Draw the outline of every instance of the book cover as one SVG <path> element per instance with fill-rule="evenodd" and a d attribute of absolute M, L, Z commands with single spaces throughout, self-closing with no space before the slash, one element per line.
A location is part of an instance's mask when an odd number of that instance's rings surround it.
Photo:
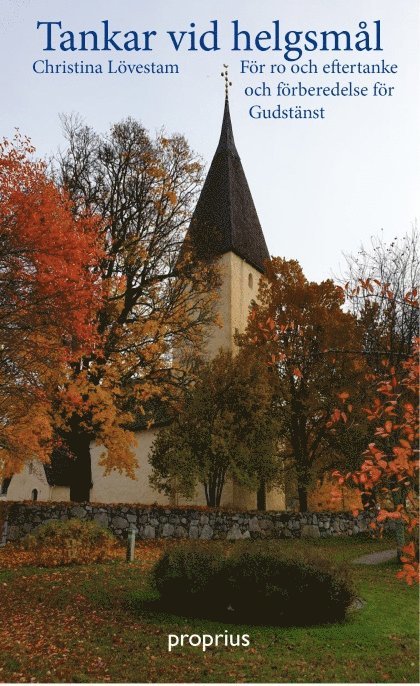
<path fill-rule="evenodd" d="M 416 597 L 411 586 L 417 573 L 415 370 L 413 351 L 418 325 L 419 75 L 419 6 L 417 0 L 215 1 L 123 0 L 0 0 L 0 410 L 0 571 L 2 618 L 0 626 L 0 680 L 7 682 L 234 682 L 416 682 Z"/>

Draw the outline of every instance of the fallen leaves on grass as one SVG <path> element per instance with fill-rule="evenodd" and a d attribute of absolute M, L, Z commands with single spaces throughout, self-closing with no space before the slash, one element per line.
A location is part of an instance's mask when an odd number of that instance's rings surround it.
<path fill-rule="evenodd" d="M 153 592 L 147 571 L 166 548 L 178 542 L 138 542 L 135 563 L 129 564 L 118 559 L 108 564 L 70 566 L 51 569 L 24 569 L 15 546 L 9 545 L 0 551 L 0 567 L 16 563 L 17 569 L 0 572 L 0 593 L 2 613 L 0 624 L 0 682 L 84 682 L 173 683 L 242 682 L 327 682 L 332 680 L 383 681 L 383 675 L 388 675 L 388 681 L 415 681 L 416 643 L 410 623 L 406 626 L 415 602 L 413 589 L 401 588 L 394 579 L 392 570 L 385 568 L 376 570 L 375 582 L 382 595 L 377 607 L 379 622 L 370 614 L 358 613 L 358 617 L 345 626 L 305 630 L 292 634 L 264 628 L 253 629 L 250 650 L 233 649 L 201 651 L 193 648 L 170 653 L 167 649 L 169 633 L 216 633 L 218 626 L 154 611 L 149 605 Z M 392 611 L 398 624 L 402 606 L 407 608 L 407 615 L 394 632 L 400 641 L 397 645 L 386 639 L 390 630 L 383 627 L 383 620 Z M 354 646 L 363 639 L 364 623 L 369 622 L 369 642 L 365 654 Z M 389 606 L 389 599 L 394 593 L 405 605 Z M 357 573 L 373 581 L 372 570 L 361 568 Z M 404 669 L 398 666 L 403 644 L 408 646 L 404 653 Z M 366 547 L 360 551 L 360 543 L 353 543 L 358 553 L 366 552 Z M 373 651 L 378 652 L 377 663 L 372 662 Z M 133 606 L 129 601 L 134 597 L 140 601 Z M 342 634 L 341 643 L 337 645 L 337 632 Z M 120 556 L 124 558 L 125 548 L 120 545 Z M 348 542 L 340 545 L 347 550 Z"/>
<path fill-rule="evenodd" d="M 0 569 L 11 569 L 28 566 L 53 567 L 61 566 L 66 563 L 59 551 L 54 548 L 47 547 L 42 550 L 26 550 L 16 543 L 8 543 L 4 548 L 0 548 Z M 135 559 L 142 562 L 148 568 L 152 566 L 159 558 L 162 555 L 164 543 L 160 541 L 152 541 L 150 542 L 139 542 L 136 546 Z M 122 543 L 106 553 L 108 561 L 125 559 L 126 553 L 126 548 Z M 93 552 L 92 559 L 85 558 L 80 563 L 74 562 L 71 564 L 86 564 L 97 562 L 101 555 L 101 551 L 99 549 Z M 164 545 L 168 548 L 168 542 Z"/>

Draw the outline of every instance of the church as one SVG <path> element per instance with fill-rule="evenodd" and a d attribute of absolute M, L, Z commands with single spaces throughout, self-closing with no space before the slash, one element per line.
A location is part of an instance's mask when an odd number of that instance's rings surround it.
<path fill-rule="evenodd" d="M 187 239 L 193 242 L 198 255 L 217 258 L 220 267 L 221 283 L 218 304 L 218 313 L 221 326 L 214 325 L 208 334 L 207 355 L 215 355 L 221 348 L 233 352 L 235 345 L 235 333 L 245 331 L 251 302 L 257 299 L 259 283 L 264 274 L 264 265 L 269 253 L 248 184 L 235 143 L 229 108 L 227 89 L 220 138 L 187 233 Z M 175 496 L 172 500 L 152 488 L 148 482 L 152 470 L 147 457 L 159 428 L 155 427 L 136 433 L 136 456 L 138 463 L 135 480 L 115 472 L 105 476 L 99 462 L 102 446 L 91 444 L 92 485 L 89 501 L 97 503 L 128 503 L 172 505 L 206 505 L 203 487 L 199 486 L 195 497 L 189 501 Z M 36 462 L 29 462 L 21 473 L 14 475 L 9 484 L 3 484 L 2 497 L 12 501 L 24 500 L 65 501 L 70 500 L 70 486 L 65 467 L 59 463 L 45 466 Z M 225 484 L 221 506 L 242 509 L 257 509 L 257 493 L 247 490 L 232 481 Z M 277 487 L 266 494 L 266 508 L 272 510 L 285 510 L 285 494 Z M 206 231 L 204 227 L 215 227 L 214 231 Z"/>

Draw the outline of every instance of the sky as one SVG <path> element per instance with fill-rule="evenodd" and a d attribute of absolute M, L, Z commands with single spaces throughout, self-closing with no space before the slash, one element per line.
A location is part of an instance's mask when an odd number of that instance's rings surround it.
<path fill-rule="evenodd" d="M 370 237 L 381 233 L 386 241 L 406 233 L 419 216 L 419 128 L 420 100 L 419 5 L 418 0 L 217 0 L 88 0 L 0 0 L 0 137 L 10 137 L 15 127 L 30 136 L 40 156 L 51 156 L 64 142 L 58 113 L 78 112 L 95 130 L 106 131 L 111 124 L 129 116 L 139 119 L 152 133 L 164 127 L 168 133 L 182 133 L 208 166 L 218 142 L 223 111 L 224 89 L 220 71 L 228 63 L 231 81 L 230 106 L 236 143 L 271 254 L 299 260 L 308 279 L 319 280 L 339 274 L 344 263 L 343 253 L 356 252 L 362 243 L 369 244 Z M 374 44 L 374 21 L 381 21 L 381 52 L 308 52 L 294 64 L 305 66 L 311 58 L 319 73 L 292 73 L 283 51 L 233 51 L 233 20 L 253 37 L 262 30 L 273 32 L 277 20 L 281 37 L 288 31 L 360 31 L 359 22 L 366 22 Z M 37 21 L 62 21 L 62 31 L 100 30 L 105 19 L 113 30 L 156 31 L 150 52 L 45 52 L 45 29 L 36 29 Z M 280 81 L 293 85 L 318 86 L 367 86 L 368 97 L 277 97 L 277 87 Z M 187 51 L 185 41 L 176 52 L 167 31 L 191 31 L 191 21 L 200 35 L 216 20 L 219 51 Z M 346 64 L 397 64 L 397 74 L 373 75 L 326 75 L 321 70 L 335 58 Z M 248 112 L 254 105 L 270 111 L 278 107 L 324 108 L 324 119 L 253 119 Z M 79 61 L 104 65 L 104 74 L 35 74 L 33 62 L 47 59 L 54 64 Z M 110 74 L 105 71 L 109 59 L 131 63 L 178 64 L 179 74 Z M 243 59 L 266 65 L 264 74 L 241 73 Z M 271 89 L 271 96 L 246 95 L 245 89 L 261 87 L 263 80 Z M 393 95 L 371 96 L 374 82 L 384 83 Z M 286 74 L 268 74 L 272 64 L 286 65 Z M 273 47 L 271 40 L 261 44 Z"/>

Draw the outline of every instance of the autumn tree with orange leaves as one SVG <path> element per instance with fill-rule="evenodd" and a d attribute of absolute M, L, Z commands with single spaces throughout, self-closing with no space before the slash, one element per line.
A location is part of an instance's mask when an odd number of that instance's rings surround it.
<path fill-rule="evenodd" d="M 60 384 L 65 379 L 66 367 L 92 346 L 95 336 L 94 317 L 101 296 L 93 269 L 99 259 L 98 232 L 98 219 L 81 213 L 75 218 L 68 196 L 48 178 L 45 165 L 33 159 L 34 149 L 28 140 L 17 133 L 12 141 L 3 140 L 0 144 L 0 409 L 2 418 L 0 432 L 0 470 L 5 477 L 20 469 L 24 461 L 35 457 L 46 462 L 51 452 L 54 429 L 53 399 Z"/>
<path fill-rule="evenodd" d="M 371 424 L 374 436 L 363 452 L 361 468 L 347 472 L 337 470 L 333 473 L 339 484 L 353 483 L 368 497 L 380 500 L 381 508 L 373 526 L 380 530 L 385 522 L 392 520 L 397 534 L 398 554 L 403 566 L 398 575 L 410 584 L 418 580 L 418 539 L 419 529 L 418 496 L 419 463 L 418 454 L 419 428 L 419 362 L 419 340 L 412 330 L 411 352 L 400 350 L 397 356 L 395 349 L 379 356 L 377 373 L 368 375 L 375 386 L 374 396 L 363 412 Z M 405 318 L 412 322 L 418 319 L 419 306 L 417 290 L 414 286 L 407 293 L 397 294 L 391 291 L 388 283 L 383 284 L 377 279 L 360 279 L 359 283 L 347 294 L 351 297 L 377 298 L 383 300 L 384 296 L 390 301 L 390 312 L 397 312 L 403 309 Z M 333 433 L 339 427 L 341 433 L 346 432 L 342 422 L 341 409 L 339 402 L 331 417 L 331 424 Z M 346 393 L 345 402 L 351 402 L 350 393 Z"/>
<path fill-rule="evenodd" d="M 91 486 L 90 444 L 94 440 L 103 445 L 102 465 L 107 472 L 115 468 L 133 477 L 135 465 L 133 429 L 151 424 L 157 411 L 190 381 L 195 358 L 202 347 L 209 323 L 214 323 L 216 294 L 219 278 L 214 264 L 196 264 L 186 250 L 179 259 L 180 250 L 202 180 L 202 168 L 183 137 L 159 135 L 153 140 L 139 122 L 129 119 L 113 126 L 107 134 L 99 135 L 76 118 L 64 119 L 67 147 L 56 164 L 56 177 L 70 195 L 79 215 L 97 214 L 102 218 L 101 243 L 103 254 L 95 273 L 101 284 L 103 302 L 94 321 L 100 340 L 100 348 L 83 357 L 73 368 L 57 402 L 58 430 L 72 457 L 73 473 L 70 493 L 72 501 L 88 500 Z"/>
<path fill-rule="evenodd" d="M 253 308 L 246 333 L 238 339 L 241 346 L 257 347 L 271 366 L 276 387 L 276 402 L 273 410 L 281 420 L 282 427 L 279 438 L 284 447 L 285 467 L 290 469 L 296 479 L 300 510 L 305 512 L 308 507 L 308 489 L 314 477 L 346 459 L 340 445 L 331 440 L 328 424 L 339 394 L 349 386 L 353 389 L 358 388 L 362 377 L 363 362 L 352 351 L 360 349 L 361 344 L 355 318 L 352 314 L 343 310 L 344 297 L 342 291 L 329 280 L 319 283 L 310 282 L 306 279 L 298 262 L 274 257 L 267 265 L 265 279 L 261 279 L 257 303 Z"/>

